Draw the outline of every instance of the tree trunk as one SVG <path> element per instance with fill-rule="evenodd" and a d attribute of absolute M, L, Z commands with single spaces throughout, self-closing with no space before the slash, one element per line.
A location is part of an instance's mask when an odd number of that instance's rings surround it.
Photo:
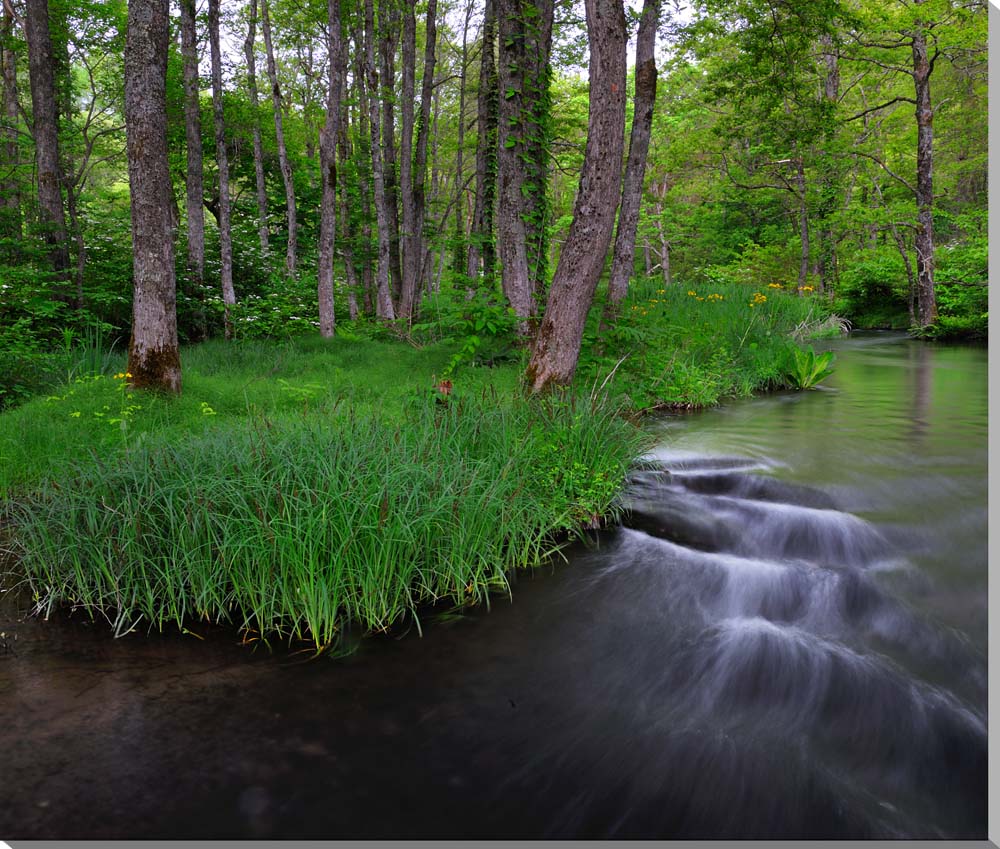
<path fill-rule="evenodd" d="M 3 165 L 7 176 L 0 187 L 0 238 L 8 238 L 13 244 L 13 253 L 23 237 L 21 209 L 18 136 L 19 114 L 16 55 L 13 47 L 14 13 L 10 0 L 4 0 L 2 22 L 0 26 L 0 68 L 3 80 L 3 117 L 2 139 Z"/>
<path fill-rule="evenodd" d="M 248 78 L 247 83 L 252 116 L 253 157 L 254 161 L 258 219 L 258 233 L 262 256 L 267 261 L 270 253 L 266 186 L 263 159 L 262 139 L 256 73 L 255 44 L 257 13 L 257 0 L 250 0 L 249 11 L 248 34 L 244 44 L 244 53 L 247 65 Z M 185 0 L 186 3 L 194 0 Z"/>
<path fill-rule="evenodd" d="M 465 115 L 466 111 L 468 67 L 468 33 L 475 0 L 468 0 L 466 7 L 462 33 L 459 73 L 459 98 L 457 128 L 457 144 L 455 170 L 456 176 L 456 185 L 454 239 L 452 267 L 456 274 L 465 274 L 467 258 L 466 239 L 466 227 L 463 218 L 463 205 L 460 198 L 465 194 L 464 167 L 464 151 L 466 123 Z"/>
<path fill-rule="evenodd" d="M 318 293 L 320 332 L 323 337 L 333 337 L 335 327 L 333 264 L 336 227 L 336 153 L 340 119 L 340 110 L 344 60 L 340 16 L 340 0 L 328 0 L 328 23 L 329 75 L 326 120 L 320 138 L 320 160 L 322 180 L 322 191 L 318 253 Z"/>
<path fill-rule="evenodd" d="M 58 116 L 53 67 L 53 50 L 49 27 L 48 0 L 26 0 L 24 26 L 28 47 L 30 84 L 32 103 L 33 132 L 37 163 L 37 189 L 41 232 L 49 251 L 49 262 L 60 280 L 66 281 L 69 264 L 69 255 L 63 197 L 58 131 Z"/>
<path fill-rule="evenodd" d="M 202 151 L 197 39 L 196 28 L 196 0 L 180 0 L 184 90 L 184 98 L 187 163 L 186 182 L 186 209 L 188 244 L 187 259 L 188 269 L 194 283 L 198 286 L 204 282 L 205 254 L 203 157 Z"/>
<path fill-rule="evenodd" d="M 400 16 L 398 0 L 379 0 L 379 51 L 381 83 L 382 124 L 381 128 L 383 171 L 382 175 L 385 197 L 385 211 L 389 237 L 389 271 L 393 301 L 398 304 L 402 282 L 399 207 L 399 198 L 395 144 L 395 55 L 400 33 Z M 378 95 L 373 91 L 372 95 L 377 101 Z"/>
<path fill-rule="evenodd" d="M 481 263 L 483 276 L 488 283 L 493 279 L 495 267 L 495 246 L 493 233 L 496 192 L 499 91 L 495 58 L 496 44 L 496 0 L 485 0 L 477 110 L 476 184 L 467 268 L 470 283 L 479 277 Z"/>
<path fill-rule="evenodd" d="M 268 0 L 261 0 L 261 23 L 267 58 L 267 72 L 271 89 L 279 164 L 283 179 L 286 197 L 287 230 L 286 273 L 291 277 L 295 276 L 297 261 L 297 225 L 296 202 L 293 177 L 287 151 L 283 129 L 282 100 L 274 56 L 269 15 Z"/>
<path fill-rule="evenodd" d="M 428 0 L 426 24 L 426 34 L 419 120 L 412 169 L 408 174 L 408 181 L 401 180 L 404 203 L 403 250 L 403 282 L 398 315 L 402 318 L 412 318 L 421 289 L 423 263 L 425 251 L 423 244 L 423 227 L 426 209 L 425 195 L 428 137 L 430 126 L 430 112 L 432 104 L 436 41 L 436 0 Z M 401 141 L 401 176 L 409 158 L 403 151 L 402 144 L 408 140 L 406 117 L 408 109 L 412 131 L 413 74 L 410 75 L 410 98 L 406 94 L 407 42 L 413 34 L 408 23 L 404 33 L 404 92 L 403 97 L 404 137 Z M 408 5 L 407 21 L 413 20 L 413 7 Z"/>
<path fill-rule="evenodd" d="M 394 293 L 397 305 L 397 317 L 409 318 L 413 299 L 413 279 L 414 255 L 415 201 L 413 189 L 413 137 L 415 118 L 415 103 L 416 21 L 414 4 L 406 2 L 402 20 L 400 113 L 401 121 L 399 164 L 399 192 L 401 200 L 401 217 L 399 235 L 401 278 L 398 291 L 394 282 Z"/>
<path fill-rule="evenodd" d="M 585 322 L 605 261 L 612 236 L 621 183 L 624 142 L 627 37 L 624 10 L 621 0 L 585 0 L 590 51 L 589 70 L 590 82 L 588 136 L 572 223 L 553 278 L 546 310 L 532 352 L 526 375 L 531 391 L 536 393 L 571 382 L 576 369 Z"/>
<path fill-rule="evenodd" d="M 369 118 L 371 141 L 372 178 L 377 230 L 378 252 L 376 271 L 376 316 L 383 320 L 395 320 L 395 312 L 389 280 L 390 247 L 389 234 L 389 219 L 383 175 L 383 164 L 381 142 L 379 135 L 379 82 L 376 71 L 374 53 L 374 19 L 373 0 L 365 0 L 365 36 L 366 70 L 368 80 Z"/>
<path fill-rule="evenodd" d="M 636 55 L 634 108 L 629 150 L 623 183 L 616 236 L 609 282 L 609 306 L 613 309 L 624 300 L 634 268 L 635 244 L 656 93 L 657 75 L 655 60 L 656 32 L 659 20 L 659 0 L 645 0 L 637 36 Z"/>
<path fill-rule="evenodd" d="M 503 291 L 515 313 L 522 321 L 522 334 L 528 331 L 528 320 L 537 314 L 528 257 L 524 194 L 526 190 L 528 149 L 526 138 L 526 114 L 530 107 L 531 94 L 527 88 L 538 89 L 538 80 L 526 80 L 526 68 L 524 24 L 525 12 L 521 0 L 496 0 L 499 22 L 499 130 L 498 166 L 499 200 L 497 219 L 497 234 L 502 274 Z"/>
<path fill-rule="evenodd" d="M 371 251 L 372 239 L 371 231 L 373 180 L 361 179 L 359 183 L 361 198 L 361 243 L 364 248 L 361 265 L 361 288 L 363 309 L 366 315 L 374 315 L 377 296 Z M 370 148 L 371 136 L 369 121 L 369 104 L 366 87 L 366 55 L 363 39 L 356 28 L 352 33 L 355 46 L 354 55 L 354 78 L 357 91 L 357 114 L 359 151 L 357 161 L 372 161 Z"/>
<path fill-rule="evenodd" d="M 524 71 L 522 91 L 526 94 L 523 117 L 523 132 L 526 161 L 526 175 L 523 195 L 523 214 L 526 220 L 526 249 L 532 298 L 537 306 L 542 302 L 549 269 L 549 241 L 548 232 L 550 209 L 548 193 L 551 141 L 551 72 L 550 62 L 554 8 L 554 0 L 533 0 L 534 11 L 523 18 L 524 34 Z"/>
<path fill-rule="evenodd" d="M 929 58 L 926 36 L 919 21 L 913 37 L 912 48 L 916 100 L 917 140 L 917 164 L 916 195 L 918 226 L 915 237 L 917 260 L 917 319 L 920 327 L 925 327 L 934 323 L 938 316 L 934 279 L 933 228 L 933 155 L 932 151 L 933 133 L 933 112 L 931 102 L 930 78 L 933 68 L 933 60 Z M 915 0 L 919 4 L 924 0 Z"/>
<path fill-rule="evenodd" d="M 226 338 L 232 337 L 230 308 L 236 303 L 233 281 L 230 195 L 228 157 L 226 148 L 219 29 L 219 0 L 208 0 L 209 24 L 214 122 L 219 183 L 218 224 L 220 244 L 220 260 L 221 284 L 224 306 L 224 321 Z"/>
<path fill-rule="evenodd" d="M 129 0 L 125 68 L 125 100 L 134 279 L 132 334 L 129 347 L 128 369 L 132 386 L 176 393 L 181 392 L 181 369 L 177 334 L 173 228 L 171 222 L 171 182 L 168 165 L 166 131 L 166 75 L 169 32 L 169 0 Z"/>

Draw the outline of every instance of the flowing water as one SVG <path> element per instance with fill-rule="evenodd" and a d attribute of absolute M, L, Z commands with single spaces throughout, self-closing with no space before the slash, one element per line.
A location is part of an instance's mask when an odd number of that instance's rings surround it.
<path fill-rule="evenodd" d="M 927 346 L 888 334 L 839 341 L 837 373 L 818 391 L 774 395 L 652 423 L 660 439 L 649 468 L 633 475 L 626 527 L 602 533 L 593 546 L 573 548 L 568 564 L 539 570 L 486 610 L 455 618 L 427 616 L 423 634 L 363 640 L 350 658 L 311 660 L 286 652 L 251 652 L 222 629 L 193 637 L 132 635 L 115 642 L 102 628 L 77 621 L 22 622 L 9 597 L 0 623 L 0 749 L 4 761 L 0 838 L 693 837 L 728 838 L 986 838 L 987 411 L 985 350 Z"/>

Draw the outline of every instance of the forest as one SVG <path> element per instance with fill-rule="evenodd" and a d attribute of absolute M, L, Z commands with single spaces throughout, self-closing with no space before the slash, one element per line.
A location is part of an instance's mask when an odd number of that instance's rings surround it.
<path fill-rule="evenodd" d="M 897 328 L 927 340 L 985 339 L 987 323 L 986 2 L 950 0 L 755 0 L 628 4 L 615 0 L 328 0 L 179 0 L 3 0 L 0 170 L 0 483 L 14 555 L 46 611 L 68 601 L 108 616 L 117 628 L 227 616 L 253 633 L 282 633 L 330 646 L 346 618 L 382 631 L 427 600 L 485 601 L 514 566 L 537 563 L 565 533 L 613 520 L 624 475 L 647 441 L 635 423 L 644 411 L 697 409 L 760 391 L 811 388 L 831 372 L 833 356 L 809 343 L 854 328 Z M 261 549 L 295 578 L 258 573 Z M 343 515 L 306 509 L 321 498 Z M 344 457 L 316 449 L 334 439 Z M 299 599 L 305 567 L 312 594 Z"/>

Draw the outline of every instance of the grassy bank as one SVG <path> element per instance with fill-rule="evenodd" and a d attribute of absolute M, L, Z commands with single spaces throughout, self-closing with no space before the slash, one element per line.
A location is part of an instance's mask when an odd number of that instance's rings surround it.
<path fill-rule="evenodd" d="M 348 620 L 370 630 L 385 630 L 424 603 L 444 598 L 465 604 L 487 601 L 491 591 L 505 590 L 508 571 L 537 564 L 550 552 L 555 532 L 595 522 L 610 510 L 627 467 L 641 448 L 641 434 L 605 407 L 499 400 L 490 392 L 481 396 L 443 405 L 418 399 L 409 406 L 405 426 L 347 405 L 323 416 L 289 416 L 215 428 L 184 441 L 155 438 L 108 461 L 89 462 L 33 493 L 13 509 L 19 560 L 44 610 L 65 602 L 106 616 L 118 634 L 143 623 L 159 628 L 201 619 L 230 622 L 251 633 L 308 639 L 319 649 L 331 646 Z"/>
<path fill-rule="evenodd" d="M 8 542 L 42 612 L 67 604 L 108 620 L 117 634 L 136 628 L 183 627 L 198 619 L 230 623 L 252 636 L 310 641 L 318 650 L 334 646 L 349 621 L 369 631 L 383 631 L 433 601 L 475 605 L 506 589 L 511 570 L 539 564 L 568 533 L 611 517 L 628 467 L 644 451 L 645 435 L 621 413 L 659 405 L 698 406 L 787 382 L 794 333 L 818 327 L 824 318 L 809 300 L 778 291 L 718 286 L 711 289 L 636 290 L 613 331 L 600 331 L 595 310 L 576 387 L 563 398 L 524 399 L 519 388 L 522 361 L 486 368 L 460 352 L 489 347 L 457 336 L 393 341 L 347 332 L 335 340 L 211 342 L 183 350 L 184 394 L 171 400 L 128 390 L 123 358 L 101 357 L 101 367 L 78 371 L 64 384 L 0 415 L 0 491 L 13 531 Z M 446 372 L 454 385 L 447 396 L 435 387 Z"/>
<path fill-rule="evenodd" d="M 613 327 L 601 329 L 596 316 L 592 317 L 581 365 L 581 379 L 604 385 L 611 393 L 640 408 L 697 408 L 714 405 L 726 397 L 742 397 L 786 385 L 799 343 L 831 329 L 828 310 L 810 293 L 798 297 L 777 284 L 756 288 L 741 284 L 675 285 L 666 289 L 650 281 L 633 286 Z"/>

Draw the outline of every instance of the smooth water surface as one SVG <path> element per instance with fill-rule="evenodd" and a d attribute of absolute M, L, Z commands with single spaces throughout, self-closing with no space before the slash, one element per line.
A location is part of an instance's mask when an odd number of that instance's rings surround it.
<path fill-rule="evenodd" d="M 24 622 L 17 601 L 8 597 L 0 617 L 0 734 L 4 781 L 0 838 L 693 837 L 722 838 L 986 838 L 987 407 L 985 349 L 930 347 L 889 334 L 839 341 L 837 371 L 818 391 L 780 394 L 650 423 L 660 439 L 649 468 L 633 475 L 627 527 L 602 533 L 595 548 L 574 547 L 568 563 L 519 578 L 511 600 L 498 596 L 489 612 L 423 619 L 424 637 L 369 638 L 346 660 L 250 651 L 224 629 L 196 628 L 204 638 L 134 634 L 115 642 L 103 627 L 79 621 Z"/>

